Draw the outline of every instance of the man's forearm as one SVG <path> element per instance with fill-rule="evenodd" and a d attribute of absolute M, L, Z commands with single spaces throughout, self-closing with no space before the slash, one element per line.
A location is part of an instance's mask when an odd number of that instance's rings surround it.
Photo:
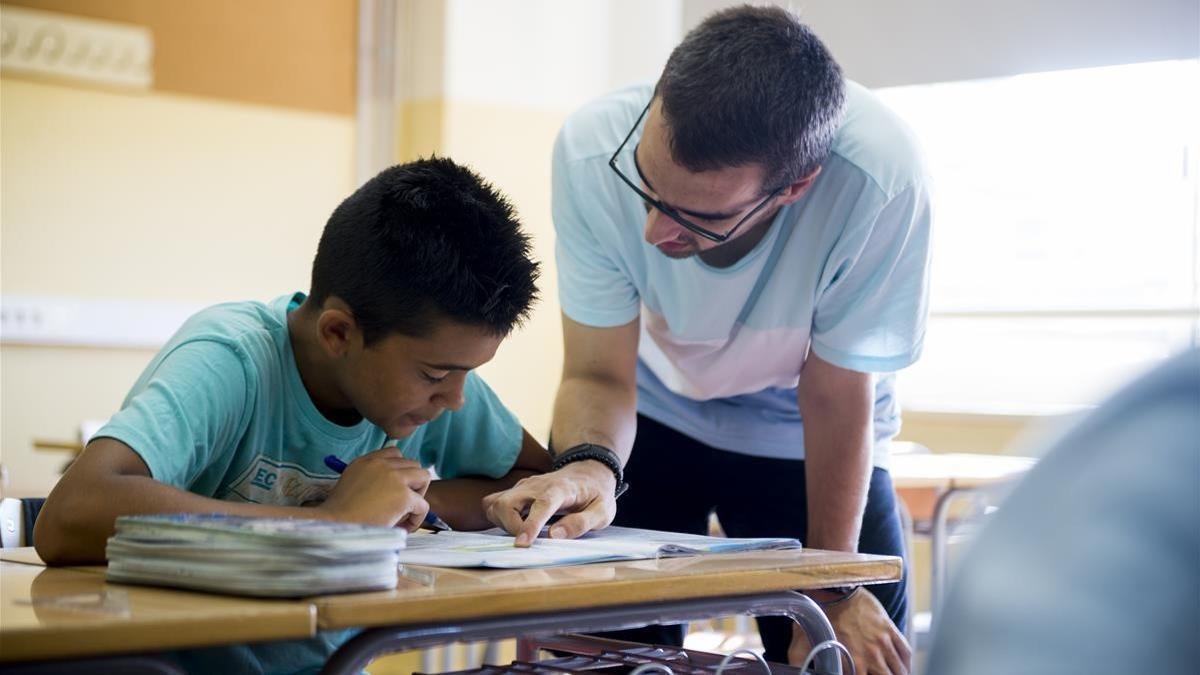
<path fill-rule="evenodd" d="M 871 467 L 870 446 L 861 431 L 838 424 L 836 420 L 815 420 L 805 419 L 806 485 L 808 508 L 808 540 L 804 545 L 816 548 L 833 550 L 856 551 L 867 497 Z"/>
<path fill-rule="evenodd" d="M 554 449 L 560 451 L 581 443 L 593 443 L 610 448 L 620 456 L 622 463 L 628 461 L 636 431 L 636 384 L 593 376 L 564 377 L 557 393 L 554 410 L 552 436 Z"/>
<path fill-rule="evenodd" d="M 874 382 L 873 375 L 840 368 L 811 353 L 802 370 L 798 401 L 804 428 L 806 487 L 808 514 L 808 546 L 833 550 L 856 551 L 869 487 L 873 438 Z"/>

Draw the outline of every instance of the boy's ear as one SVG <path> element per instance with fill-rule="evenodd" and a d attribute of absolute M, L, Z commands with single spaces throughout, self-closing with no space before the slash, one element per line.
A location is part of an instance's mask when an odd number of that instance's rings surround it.
<path fill-rule="evenodd" d="M 353 351 L 361 349 L 363 345 L 362 333 L 352 313 L 344 303 L 336 298 L 330 298 L 321 310 L 317 320 L 318 340 L 325 352 L 331 357 L 340 358 Z"/>

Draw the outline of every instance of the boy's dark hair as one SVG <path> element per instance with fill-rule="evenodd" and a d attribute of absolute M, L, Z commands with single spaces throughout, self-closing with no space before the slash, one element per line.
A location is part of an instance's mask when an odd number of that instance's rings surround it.
<path fill-rule="evenodd" d="M 391 167 L 372 178 L 336 208 L 324 228 L 313 265 L 310 299 L 319 306 L 330 296 L 341 298 L 351 309 L 368 345 L 395 333 L 421 337 L 429 334 L 439 318 L 481 326 L 502 337 L 526 319 L 537 294 L 538 263 L 532 260 L 529 236 L 522 232 L 513 207 L 500 193 L 471 170 L 445 158 L 433 157 Z"/>
<path fill-rule="evenodd" d="M 844 100 L 844 84 L 841 70 L 821 41 L 792 14 L 781 8 L 744 5 L 715 12 L 689 33 L 671 54 L 656 87 L 670 136 L 669 143 L 674 160 L 693 172 L 757 163 L 765 167 L 764 194 L 808 175 L 826 160 L 841 119 Z"/>

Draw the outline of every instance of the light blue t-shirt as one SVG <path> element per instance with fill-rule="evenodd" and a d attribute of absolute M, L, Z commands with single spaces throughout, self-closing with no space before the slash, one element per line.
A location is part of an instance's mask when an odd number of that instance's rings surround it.
<path fill-rule="evenodd" d="M 930 221 L 928 184 L 919 150 L 911 132 L 865 88 L 848 81 L 846 115 L 819 176 L 803 198 L 779 211 L 767 234 L 749 254 L 727 269 L 710 266 L 695 256 L 680 260 L 668 258 L 642 239 L 646 213 L 642 200 L 608 166 L 609 159 L 652 96 L 649 85 L 624 89 L 589 103 L 567 120 L 556 141 L 553 158 L 553 209 L 561 306 L 568 317 L 585 325 L 603 327 L 622 325 L 640 317 L 638 412 L 715 447 L 757 456 L 798 459 L 804 457 L 803 432 L 797 401 L 800 370 L 810 349 L 828 362 L 855 371 L 877 373 L 874 422 L 875 464 L 886 467 L 889 441 L 900 428 L 892 372 L 912 364 L 920 354 L 927 310 Z M 625 175 L 637 176 L 632 154 L 643 130 L 638 127 L 618 162 Z"/>
<path fill-rule="evenodd" d="M 385 446 L 385 431 L 364 420 L 349 428 L 331 422 L 317 410 L 299 376 L 287 327 L 287 312 L 299 306 L 305 295 L 298 293 L 280 297 L 271 303 L 243 302 L 216 305 L 191 317 L 156 356 L 132 388 L 122 407 L 96 435 L 114 438 L 128 445 L 145 461 L 154 479 L 191 492 L 224 500 L 295 506 L 323 501 L 339 478 L 322 460 L 333 453 L 347 462 Z M 396 444 L 405 456 L 435 469 L 441 478 L 475 475 L 497 478 L 509 472 L 522 444 L 522 426 L 477 374 L 469 372 L 464 389 L 465 404 L 459 411 L 446 411 Z M 336 632 L 311 640 L 181 652 L 181 663 L 193 672 L 295 673 L 316 670 L 348 633 Z"/>

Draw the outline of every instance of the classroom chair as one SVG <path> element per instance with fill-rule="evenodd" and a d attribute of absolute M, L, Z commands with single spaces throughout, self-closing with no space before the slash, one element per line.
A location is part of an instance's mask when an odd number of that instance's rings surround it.
<path fill-rule="evenodd" d="M 0 548 L 13 548 L 33 545 L 34 523 L 45 501 L 45 498 L 3 498 L 0 502 Z"/>

